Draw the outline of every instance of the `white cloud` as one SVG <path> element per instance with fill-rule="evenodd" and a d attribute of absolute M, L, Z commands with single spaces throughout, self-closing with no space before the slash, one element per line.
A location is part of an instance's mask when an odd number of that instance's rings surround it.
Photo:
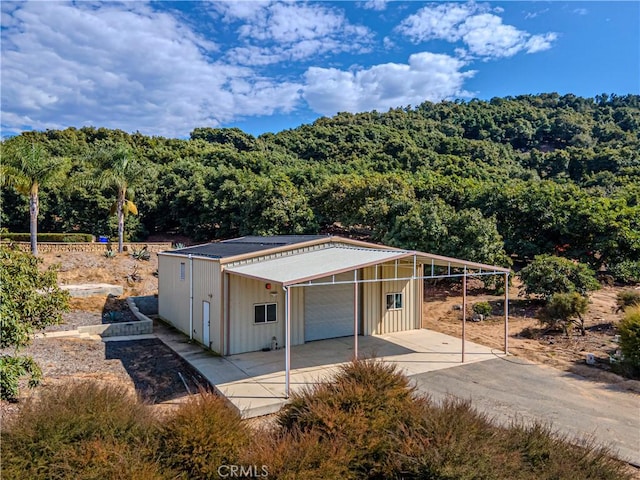
<path fill-rule="evenodd" d="M 410 56 L 408 64 L 389 63 L 347 71 L 331 68 L 310 67 L 305 74 L 304 98 L 313 110 L 324 115 L 332 115 L 340 111 L 357 112 L 375 109 L 382 111 L 410 104 L 416 105 L 426 101 L 437 101 L 451 98 L 472 96 L 462 88 L 464 81 L 474 75 L 475 71 L 462 71 L 466 64 L 461 60 L 447 55 L 422 52 Z"/>
<path fill-rule="evenodd" d="M 534 12 L 527 12 L 525 15 L 525 19 L 532 19 L 544 14 L 548 13 L 550 9 L 548 8 L 547 8 Z"/>
<path fill-rule="evenodd" d="M 451 42 L 461 41 L 465 46 L 468 53 L 462 56 L 479 57 L 486 59 L 506 57 L 512 56 L 522 51 L 533 53 L 551 48 L 553 42 L 558 36 L 554 33 L 548 33 L 541 35 L 534 35 L 510 25 L 503 24 L 502 18 L 490 12 L 489 7 L 472 3 L 463 4 L 453 3 L 446 3 L 424 7 L 408 17 L 395 29 L 416 44 L 436 39 Z"/>
<path fill-rule="evenodd" d="M 579 15 L 586 15 L 588 14 L 588 10 L 584 8 L 577 8 L 573 10 L 573 12 Z"/>
<path fill-rule="evenodd" d="M 236 26 L 238 37 L 245 45 L 230 50 L 227 58 L 231 61 L 243 65 L 264 65 L 288 61 L 309 59 L 314 56 L 329 53 L 334 54 L 346 52 L 364 53 L 370 50 L 373 37 L 373 33 L 366 27 L 350 23 L 344 13 L 340 10 L 321 4 L 263 2 L 254 4 L 249 2 L 223 2 L 213 4 L 214 11 L 221 17 L 223 21 Z"/>
<path fill-rule="evenodd" d="M 386 9 L 388 2 L 388 0 L 366 0 L 363 5 L 363 8 L 378 11 L 382 11 Z"/>
<path fill-rule="evenodd" d="M 41 2 L 10 4 L 3 2 L 2 61 L 2 126 L 5 131 L 19 131 L 26 127 L 37 129 L 92 125 L 171 136 L 183 136 L 196 126 L 217 125 L 247 116 L 291 111 L 299 104 L 301 84 L 259 77 L 252 69 L 223 63 L 219 58 L 218 46 L 195 33 L 170 14 L 156 11 L 147 5 L 137 2 L 114 4 Z"/>

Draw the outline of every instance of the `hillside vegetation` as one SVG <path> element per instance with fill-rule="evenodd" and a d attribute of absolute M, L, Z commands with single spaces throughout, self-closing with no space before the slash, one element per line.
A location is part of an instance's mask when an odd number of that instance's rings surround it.
<path fill-rule="evenodd" d="M 196 128 L 189 139 L 168 139 L 94 127 L 26 133 L 3 142 L 3 150 L 23 137 L 45 146 L 51 156 L 72 159 L 66 182 L 40 186 L 40 232 L 80 232 L 115 235 L 117 224 L 109 214 L 116 192 L 85 180 L 95 175 L 95 160 L 105 147 L 128 144 L 140 164 L 135 181 L 129 183 L 126 202 L 134 202 L 139 215 L 127 215 L 125 231 L 133 239 L 144 239 L 148 234 L 173 232 L 199 241 L 240 235 L 333 232 L 353 233 L 393 245 L 505 265 L 514 257 L 525 260 L 542 253 L 560 255 L 585 262 L 597 270 L 608 270 L 615 279 L 626 282 L 640 280 L 640 95 L 583 97 L 542 94 L 479 101 L 428 103 L 382 113 L 338 114 L 295 129 L 254 137 L 237 129 Z M 29 231 L 28 202 L 13 189 L 2 189 L 2 225 L 12 231 Z"/>

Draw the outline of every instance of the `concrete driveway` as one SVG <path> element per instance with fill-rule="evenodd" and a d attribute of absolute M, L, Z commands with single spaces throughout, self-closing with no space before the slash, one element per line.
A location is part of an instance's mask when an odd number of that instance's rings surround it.
<path fill-rule="evenodd" d="M 473 407 L 498 422 L 507 425 L 514 420 L 528 422 L 535 420 L 551 424 L 553 429 L 572 438 L 590 436 L 598 443 L 610 447 L 621 458 L 640 467 L 640 395 L 620 389 L 614 385 L 595 382 L 582 377 L 547 367 L 539 366 L 512 356 L 450 369 L 411 375 L 419 390 L 430 395 L 433 400 L 440 401 L 450 395 L 465 399 L 471 399 Z"/>
<path fill-rule="evenodd" d="M 246 418 L 264 415 L 276 412 L 286 403 L 285 392 L 285 353 L 283 349 L 274 351 L 245 353 L 223 357 L 214 356 L 196 344 L 189 344 L 181 333 L 160 327 L 155 330 L 157 336 L 198 370 Z M 461 365 L 461 340 L 441 333 L 425 330 L 412 330 L 380 336 L 359 337 L 359 358 L 373 357 L 397 363 L 406 375 L 410 376 Z M 352 360 L 354 353 L 354 337 L 346 337 L 317 341 L 291 347 L 291 370 L 290 379 L 292 391 L 329 380 L 338 370 L 341 364 Z M 465 364 L 493 359 L 501 353 L 471 342 L 466 342 Z"/>

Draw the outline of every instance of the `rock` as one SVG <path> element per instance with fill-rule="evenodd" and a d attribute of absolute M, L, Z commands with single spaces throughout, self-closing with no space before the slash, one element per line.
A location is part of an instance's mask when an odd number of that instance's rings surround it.
<path fill-rule="evenodd" d="M 484 320 L 484 315 L 478 313 L 474 313 L 471 319 L 474 322 L 480 322 Z"/>
<path fill-rule="evenodd" d="M 457 304 L 453 305 L 452 309 L 455 310 L 462 310 L 462 304 Z"/>

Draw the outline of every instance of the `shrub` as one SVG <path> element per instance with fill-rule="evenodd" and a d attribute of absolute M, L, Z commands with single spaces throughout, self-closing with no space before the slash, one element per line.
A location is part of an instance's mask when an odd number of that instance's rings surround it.
<path fill-rule="evenodd" d="M 117 253 L 113 250 L 108 249 L 103 253 L 104 257 L 109 258 L 115 258 L 117 255 Z"/>
<path fill-rule="evenodd" d="M 474 304 L 473 307 L 473 312 L 482 315 L 486 317 L 490 316 L 492 312 L 492 308 L 489 302 L 484 301 L 486 302 L 479 302 Z"/>
<path fill-rule="evenodd" d="M 182 475 L 186 478 L 217 478 L 218 468 L 222 465 L 238 464 L 241 452 L 250 440 L 249 432 L 240 415 L 227 404 L 225 399 L 212 393 L 203 392 L 192 398 L 166 421 L 161 434 L 161 448 L 162 462 Z"/>
<path fill-rule="evenodd" d="M 609 274 L 613 276 L 617 281 L 628 284 L 640 283 L 640 261 L 625 260 L 618 263 L 610 265 L 608 269 Z"/>
<path fill-rule="evenodd" d="M 522 292 L 527 295 L 540 295 L 548 301 L 554 293 L 566 293 L 577 292 L 582 295 L 586 295 L 590 291 L 599 289 L 599 284 L 595 277 L 595 273 L 585 264 L 574 262 L 565 258 L 548 255 L 540 255 L 535 257 L 533 262 L 519 272 L 519 276 L 523 283 Z"/>
<path fill-rule="evenodd" d="M 3 422 L 1 447 L 3 478 L 49 479 L 54 478 L 140 478 L 144 479 L 161 478 L 153 457 L 156 426 L 150 410 L 125 389 L 88 383 L 77 383 L 69 385 L 42 390 L 39 399 L 29 399 L 15 416 Z"/>
<path fill-rule="evenodd" d="M 564 333 L 568 335 L 568 327 L 573 324 L 580 328 L 582 336 L 586 334 L 583 315 L 588 311 L 589 299 L 576 292 L 571 293 L 557 293 L 553 295 L 548 303 L 541 312 L 541 322 L 551 328 L 562 327 Z"/>
<path fill-rule="evenodd" d="M 575 445 L 576 440 L 571 441 L 556 434 L 549 426 L 538 424 L 514 424 L 509 427 L 499 427 L 490 422 L 487 417 L 475 411 L 467 400 L 447 399 L 441 406 L 427 403 L 423 415 L 425 427 L 420 436 L 411 438 L 412 460 L 404 478 L 455 479 L 483 479 L 500 480 L 508 478 L 517 478 L 523 480 L 559 479 L 592 480 L 609 480 L 629 478 L 623 463 L 613 458 L 608 450 L 594 446 L 587 440 Z"/>
<path fill-rule="evenodd" d="M 416 398 L 407 378 L 399 372 L 395 365 L 373 360 L 359 360 L 343 366 L 331 383 L 316 385 L 293 395 L 291 401 L 279 412 L 278 423 L 284 432 L 298 432 L 315 435 L 323 441 L 342 442 L 352 455 L 349 465 L 350 472 L 360 478 L 396 478 L 402 470 L 410 452 L 404 449 L 405 443 L 397 441 L 396 437 L 412 435 L 420 423 L 420 407 L 422 400 Z"/>
<path fill-rule="evenodd" d="M 640 372 L 640 306 L 628 307 L 625 311 L 624 317 L 618 325 L 618 329 L 620 334 L 620 347 L 624 356 L 624 362 L 631 366 L 636 372 Z"/>
<path fill-rule="evenodd" d="M 255 465 L 259 470 L 264 466 L 268 471 L 266 478 L 291 479 L 314 479 L 318 478 L 347 480 L 360 478 L 348 468 L 354 457 L 353 447 L 340 438 L 326 438 L 321 432 L 315 431 L 302 432 L 295 428 L 289 431 L 260 431 L 254 434 L 252 444 L 246 451 L 240 462 L 241 465 Z"/>
<path fill-rule="evenodd" d="M 640 292 L 633 290 L 625 290 L 618 293 L 616 299 L 617 307 L 617 311 L 621 311 L 630 306 L 640 305 Z"/>
<path fill-rule="evenodd" d="M 12 401 L 16 401 L 19 391 L 19 382 L 22 377 L 29 376 L 29 387 L 34 387 L 38 385 L 41 379 L 42 375 L 41 369 L 31 357 L 25 356 L 18 356 L 0 355 L 0 398 Z"/>
<path fill-rule="evenodd" d="M 146 261 L 150 260 L 151 255 L 146 246 L 143 247 L 139 249 L 134 248 L 131 254 L 131 256 L 135 259 L 139 261 Z"/>
<path fill-rule="evenodd" d="M 6 349 L 0 362 L 1 387 L 0 398 L 11 400 L 17 395 L 19 378 L 24 374 L 30 376 L 29 387 L 37 385 L 41 372 L 30 356 L 16 356 L 19 349 L 29 345 L 33 334 L 49 325 L 62 323 L 62 313 L 69 310 L 69 293 L 61 289 L 57 283 L 57 269 L 51 266 L 44 270 L 40 268 L 42 260 L 13 246 L 0 245 L 0 349 L 14 348 L 13 354 Z"/>
<path fill-rule="evenodd" d="M 95 241 L 94 235 L 83 233 L 37 233 L 37 242 L 54 242 L 71 243 L 78 242 L 89 243 Z M 7 240 L 19 242 L 30 242 L 30 233 L 0 233 L 0 238 L 3 240 Z"/>

